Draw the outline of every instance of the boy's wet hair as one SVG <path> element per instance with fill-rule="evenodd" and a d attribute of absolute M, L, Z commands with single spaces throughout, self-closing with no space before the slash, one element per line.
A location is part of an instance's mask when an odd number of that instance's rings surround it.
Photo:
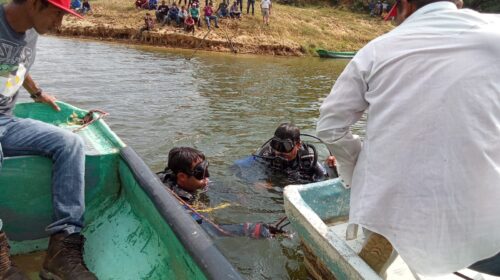
<path fill-rule="evenodd" d="M 196 149 L 189 147 L 175 147 L 169 151 L 167 167 L 175 174 L 182 172 L 187 174 L 191 174 L 192 163 L 199 159 L 205 160 L 205 155 L 200 151 Z"/>
<path fill-rule="evenodd" d="M 298 143 L 300 140 L 300 130 L 298 127 L 291 123 L 281 123 L 275 131 L 274 135 L 279 138 L 282 139 L 289 139 L 293 141 L 294 143 Z"/>

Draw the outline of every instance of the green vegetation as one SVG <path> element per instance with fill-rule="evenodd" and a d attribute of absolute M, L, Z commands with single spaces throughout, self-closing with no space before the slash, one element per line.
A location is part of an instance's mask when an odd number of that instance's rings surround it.
<path fill-rule="evenodd" d="M 464 0 L 464 5 L 465 7 L 477 10 L 481 12 L 498 13 L 500 13 L 500 1 L 496 0 Z"/>
<path fill-rule="evenodd" d="M 481 12 L 496 13 L 500 12 L 500 0 L 464 0 L 464 8 L 468 8 L 476 10 Z M 368 11 L 368 6 L 371 0 L 330 0 L 332 6 L 342 6 L 347 7 L 353 11 Z M 393 0 L 386 0 L 391 6 L 397 1 Z M 297 1 L 300 5 L 300 0 L 288 0 L 291 1 Z"/>

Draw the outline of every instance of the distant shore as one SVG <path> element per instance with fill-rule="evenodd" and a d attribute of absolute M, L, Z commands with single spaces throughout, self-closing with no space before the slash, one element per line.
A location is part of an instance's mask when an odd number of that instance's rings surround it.
<path fill-rule="evenodd" d="M 66 17 L 57 35 L 108 40 L 126 43 L 141 44 L 174 48 L 195 49 L 211 51 L 286 56 L 294 56 L 315 55 L 314 49 L 321 48 L 342 51 L 352 51 L 357 50 L 374 38 L 392 29 L 391 24 L 366 16 L 328 7 L 313 7 L 303 8 L 274 4 L 270 26 L 262 25 L 262 18 L 256 2 L 255 16 L 247 15 L 244 6 L 244 14 L 241 20 L 235 19 L 221 19 L 218 29 L 214 28 L 209 32 L 205 25 L 196 30 L 194 34 L 184 32 L 181 28 L 157 25 L 152 31 L 146 31 L 140 34 L 139 30 L 143 25 L 143 17 L 147 11 L 134 9 L 132 2 L 125 4 L 131 6 L 125 6 L 118 0 L 96 0 L 91 1 L 93 13 L 88 15 L 82 20 L 71 17 Z M 153 16 L 155 11 L 149 11 Z"/>

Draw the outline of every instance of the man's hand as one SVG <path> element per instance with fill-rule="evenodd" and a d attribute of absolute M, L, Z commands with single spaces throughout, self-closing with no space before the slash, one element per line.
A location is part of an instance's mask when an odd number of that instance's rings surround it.
<path fill-rule="evenodd" d="M 39 97 L 35 98 L 34 101 L 39 103 L 43 103 L 47 104 L 57 111 L 60 111 L 60 109 L 56 102 L 57 99 L 55 97 L 44 92 L 42 92 Z"/>
<path fill-rule="evenodd" d="M 258 189 L 272 189 L 273 187 L 273 185 L 269 182 L 256 182 L 254 185 L 255 188 Z"/>
<path fill-rule="evenodd" d="M 337 166 L 337 162 L 335 157 L 333 156 L 328 156 L 325 161 L 326 165 L 331 168 L 333 168 Z"/>

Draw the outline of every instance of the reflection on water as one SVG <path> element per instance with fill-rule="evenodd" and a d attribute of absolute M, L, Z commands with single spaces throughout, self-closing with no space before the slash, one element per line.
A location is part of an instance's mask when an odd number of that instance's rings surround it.
<path fill-rule="evenodd" d="M 184 58 L 191 56 L 191 51 L 166 51 L 161 49 L 129 47 L 118 45 L 46 37 L 40 39 L 37 61 L 33 66 L 32 75 L 45 90 L 56 95 L 59 99 L 85 109 L 99 108 L 111 113 L 106 121 L 122 139 L 136 150 L 154 171 L 163 170 L 169 149 L 175 146 L 193 146 L 205 152 L 211 163 L 210 168 L 212 187 L 207 194 L 212 207 L 228 201 L 232 206 L 209 213 L 217 223 L 239 223 L 247 221 L 275 222 L 284 215 L 282 193 L 282 186 L 267 188 L 247 184 L 231 173 L 229 168 L 235 160 L 250 154 L 272 135 L 276 127 L 283 122 L 293 121 L 306 133 L 314 134 L 315 123 L 318 117 L 318 108 L 347 62 L 342 60 L 323 60 L 316 58 L 282 58 L 235 55 L 199 52 L 191 61 Z M 244 238 L 227 238 L 216 241 L 222 251 L 242 274 L 251 279 L 308 279 L 302 260 L 296 235 L 293 239 L 251 240 Z"/>

